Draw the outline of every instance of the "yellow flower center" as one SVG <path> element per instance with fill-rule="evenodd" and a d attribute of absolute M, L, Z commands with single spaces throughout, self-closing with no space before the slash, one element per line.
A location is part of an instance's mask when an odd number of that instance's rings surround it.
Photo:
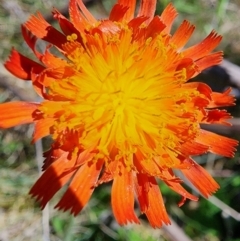
<path fill-rule="evenodd" d="M 78 142 L 77 148 L 90 150 L 94 147 L 98 152 L 97 158 L 103 157 L 116 159 L 123 157 L 127 166 L 132 167 L 132 155 L 138 151 L 147 159 L 169 155 L 172 161 L 178 154 L 178 146 L 189 138 L 197 135 L 198 127 L 194 123 L 197 117 L 198 110 L 191 100 L 199 95 L 198 91 L 183 88 L 179 94 L 179 87 L 184 85 L 186 81 L 186 72 L 185 68 L 177 69 L 183 57 L 168 42 L 168 36 L 161 34 L 153 38 L 133 37 L 133 31 L 125 26 L 116 34 L 109 33 L 102 36 L 100 34 L 86 35 L 84 46 L 77 41 L 76 35 L 68 36 L 68 42 L 64 47 L 69 63 L 64 72 L 70 72 L 60 82 L 56 81 L 50 84 L 48 92 L 52 99 L 60 101 L 62 111 L 56 114 L 56 121 L 53 131 L 53 138 L 58 140 L 61 144 L 72 141 L 73 135 L 75 135 L 75 147 Z M 165 165 L 174 166 L 174 161 L 170 163 Z"/>

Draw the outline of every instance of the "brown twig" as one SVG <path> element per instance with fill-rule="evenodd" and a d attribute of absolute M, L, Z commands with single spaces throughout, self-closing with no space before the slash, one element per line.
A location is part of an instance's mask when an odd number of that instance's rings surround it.
<path fill-rule="evenodd" d="M 49 206 L 48 203 L 42 211 L 42 222 L 43 236 L 43 240 L 46 241 L 50 241 L 50 228 L 49 223 L 50 217 L 49 210 Z M 35 143 L 36 155 L 36 159 L 38 167 L 39 174 L 40 176 L 42 172 L 43 158 L 42 154 L 43 152 L 42 141 L 40 140 Z"/>
<path fill-rule="evenodd" d="M 184 232 L 177 224 L 174 220 L 170 218 L 171 221 L 171 225 L 165 225 L 163 226 L 163 230 L 167 233 L 168 237 L 171 241 L 191 241 L 193 240 L 189 238 Z"/>

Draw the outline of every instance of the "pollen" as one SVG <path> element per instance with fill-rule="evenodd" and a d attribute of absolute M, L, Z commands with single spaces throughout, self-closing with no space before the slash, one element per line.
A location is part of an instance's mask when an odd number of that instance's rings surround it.
<path fill-rule="evenodd" d="M 77 36 L 74 32 L 73 34 L 67 36 L 67 40 L 71 42 L 75 41 L 76 39 L 77 41 Z"/>

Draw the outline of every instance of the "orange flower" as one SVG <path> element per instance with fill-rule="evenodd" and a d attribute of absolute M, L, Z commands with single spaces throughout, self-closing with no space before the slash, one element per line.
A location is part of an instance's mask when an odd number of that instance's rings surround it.
<path fill-rule="evenodd" d="M 134 192 L 138 200 L 141 212 L 145 214 L 153 227 L 159 227 L 164 223 L 170 223 L 156 178 L 166 183 L 169 187 L 182 196 L 181 206 L 186 199 L 197 200 L 197 198 L 185 190 L 181 185 L 181 180 L 175 176 L 173 169 L 179 169 L 206 198 L 220 187 L 207 172 L 190 157 L 210 152 L 232 158 L 237 141 L 201 129 L 200 123 L 229 125 L 227 120 L 231 116 L 224 110 L 214 109 L 218 107 L 234 105 L 234 99 L 228 90 L 223 93 L 214 93 L 205 83 L 187 81 L 207 68 L 220 63 L 222 59 L 222 52 L 211 53 L 221 40 L 221 36 L 213 31 L 201 42 L 187 49 L 183 49 L 194 31 L 194 26 L 187 21 L 183 22 L 174 34 L 170 35 L 171 26 L 178 13 L 170 3 L 160 16 L 154 16 L 156 1 L 142 0 L 138 14 L 134 17 L 136 0 L 118 0 L 111 12 L 108 20 L 96 20 L 86 8 L 81 0 L 70 0 L 69 12 L 70 22 L 54 8 L 53 15 L 60 25 L 61 31 L 56 29 L 44 20 L 40 13 L 31 17 L 22 27 L 23 37 L 39 61 L 35 62 L 13 49 L 10 58 L 4 65 L 12 74 L 24 80 L 31 80 L 35 90 L 44 100 L 40 103 L 11 102 L 0 105 L 0 127 L 7 128 L 20 124 L 35 123 L 35 131 L 33 135 L 33 142 L 50 134 L 54 142 L 50 150 L 44 153 L 45 161 L 43 168 L 44 172 L 29 193 L 38 199 L 43 208 L 59 189 L 69 182 L 68 188 L 56 207 L 63 210 L 69 210 L 76 216 L 89 200 L 95 188 L 100 184 L 113 180 L 111 201 L 114 215 L 121 225 L 131 222 L 140 223 L 134 211 Z M 39 38 L 49 43 L 44 53 L 39 52 L 35 46 Z M 51 49 L 58 50 L 58 56 L 52 53 Z"/>

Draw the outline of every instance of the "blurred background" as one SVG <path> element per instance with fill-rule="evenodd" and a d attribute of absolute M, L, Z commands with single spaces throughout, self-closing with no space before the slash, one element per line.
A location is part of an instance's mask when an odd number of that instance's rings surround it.
<path fill-rule="evenodd" d="M 168 212 L 171 217 L 173 225 L 159 229 L 152 229 L 144 216 L 140 216 L 143 225 L 129 225 L 121 228 L 115 221 L 112 215 L 110 201 L 110 185 L 106 184 L 96 189 L 87 207 L 75 219 L 68 213 L 57 211 L 53 208 L 62 192 L 57 194 L 42 213 L 37 204 L 28 196 L 28 192 L 40 174 L 42 159 L 42 150 L 47 150 L 50 140 L 46 138 L 35 145 L 31 145 L 33 126 L 27 125 L 0 131 L 0 241 L 48 241 L 78 241 L 82 240 L 105 241 L 153 241 L 157 240 L 174 241 L 240 241 L 240 149 L 232 160 L 220 156 L 209 154 L 194 158 L 208 170 L 220 184 L 221 188 L 214 196 L 207 200 L 202 197 L 193 188 L 192 192 L 200 198 L 199 202 L 188 201 L 183 207 L 178 208 L 177 204 L 181 198 L 162 183 L 160 185 Z M 197 26 L 189 45 L 197 43 L 214 29 L 223 36 L 223 41 L 217 50 L 223 50 L 225 54 L 225 61 L 219 66 L 207 70 L 195 79 L 207 82 L 216 91 L 222 91 L 230 86 L 237 97 L 236 106 L 227 109 L 235 116 L 231 121 L 232 127 L 211 126 L 210 130 L 240 140 L 240 70 L 238 66 L 240 62 L 240 0 L 172 0 L 179 13 L 174 29 L 186 18 Z M 30 84 L 19 80 L 12 76 L 4 69 L 3 65 L 13 46 L 23 54 L 32 57 L 32 54 L 24 42 L 20 32 L 20 24 L 27 20 L 30 14 L 40 11 L 51 24 L 55 24 L 51 15 L 51 10 L 53 6 L 68 17 L 68 0 L 0 0 L 0 102 L 19 100 L 31 100 L 36 98 Z M 106 17 L 116 0 L 85 0 L 86 5 L 96 17 L 101 19 Z M 160 0 L 157 6 L 157 13 L 161 13 L 169 2 L 168 0 Z"/>

